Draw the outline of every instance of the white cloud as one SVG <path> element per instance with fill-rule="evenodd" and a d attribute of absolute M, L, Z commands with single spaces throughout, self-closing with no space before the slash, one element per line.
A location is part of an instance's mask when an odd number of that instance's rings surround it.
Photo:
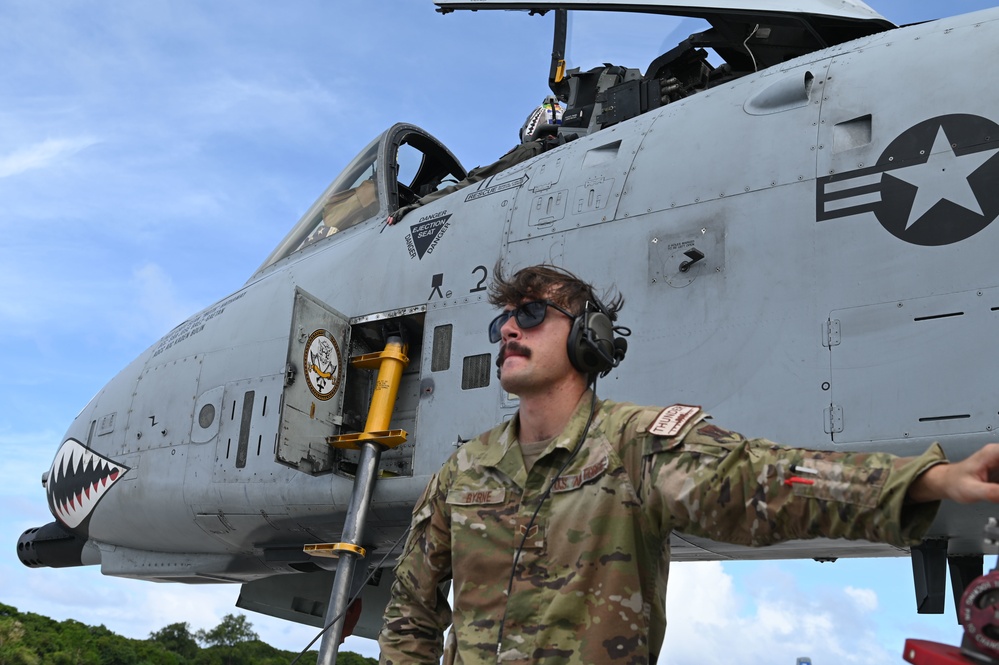
<path fill-rule="evenodd" d="M 226 585 L 220 586 L 195 586 L 179 584 L 151 584 L 146 585 L 141 613 L 149 627 L 148 633 L 173 623 L 186 622 L 192 626 L 192 630 L 214 628 L 225 615 L 239 613 L 234 606 L 235 599 L 238 594 L 238 587 Z M 137 611 L 133 606 L 129 611 Z"/>
<path fill-rule="evenodd" d="M 51 327 L 57 324 L 64 335 L 73 335 L 71 347 L 91 346 L 105 349 L 127 347 L 137 353 L 208 303 L 195 301 L 193 296 L 176 285 L 172 274 L 157 263 L 148 260 L 135 266 L 102 264 L 100 254 L 93 261 L 72 258 L 68 248 L 55 246 L 49 249 L 51 264 L 34 257 L 24 257 L 13 251 L 0 250 L 0 258 L 9 257 L 14 267 L 0 267 L 0 285 L 7 288 L 7 296 L 0 304 L 0 320 L 6 325 L 2 335 L 26 339 L 43 348 L 38 354 L 65 353 L 66 349 L 52 349 Z M 18 381 L 45 379 L 44 371 L 54 366 L 64 373 L 77 367 L 53 361 L 54 365 L 41 365 L 40 371 L 24 377 L 18 377 Z M 66 263 L 59 263 L 63 255 L 67 255 Z"/>
<path fill-rule="evenodd" d="M 71 139 L 47 139 L 29 146 L 18 149 L 4 156 L 0 156 L 0 178 L 9 177 L 33 170 L 47 168 L 53 165 L 58 165 L 65 160 L 84 149 L 98 143 L 96 139 L 85 137 Z"/>
<path fill-rule="evenodd" d="M 201 308 L 185 300 L 176 287 L 172 276 L 157 263 L 148 262 L 133 269 L 128 284 L 118 296 L 119 302 L 114 306 L 106 309 L 119 325 L 112 326 L 123 339 L 144 339 L 151 343 Z"/>
<path fill-rule="evenodd" d="M 3 482 L 0 486 L 0 496 L 10 500 L 19 497 L 38 499 L 44 496 L 40 480 L 42 472 L 46 471 L 57 449 L 62 433 L 54 429 L 47 429 L 35 432 L 19 433 L 4 431 L 4 424 L 0 420 L 0 447 L 4 452 L 4 465 Z"/>
<path fill-rule="evenodd" d="M 738 588 L 720 562 L 676 564 L 672 566 L 667 608 L 669 622 L 663 652 L 658 662 L 671 665 L 756 665 L 760 663 L 793 663 L 798 656 L 810 656 L 816 663 L 827 662 L 874 665 L 898 660 L 879 643 L 873 624 L 862 617 L 877 608 L 877 595 L 866 589 L 824 590 L 820 595 L 803 588 L 796 580 L 781 573 L 778 568 L 764 569 L 750 585 L 754 590 L 752 597 Z"/>
<path fill-rule="evenodd" d="M 184 97 L 185 101 L 194 99 L 183 106 L 184 114 L 190 116 L 194 122 L 208 122 L 220 129 L 231 131 L 234 125 L 265 125 L 270 127 L 269 131 L 281 131 L 290 124 L 297 125 L 307 118 L 316 122 L 331 112 L 342 110 L 344 105 L 330 90 L 309 77 L 295 74 L 293 79 L 270 80 L 252 79 L 227 73 L 219 73 L 194 85 L 190 95 Z M 219 117 L 226 119 L 224 127 L 217 127 Z M 342 85 L 344 81 L 338 79 L 338 84 Z"/>
<path fill-rule="evenodd" d="M 762 604 L 757 610 L 757 620 L 759 628 L 766 634 L 784 637 L 791 635 L 797 627 L 793 617 L 789 616 L 784 607 L 777 605 Z"/>
<path fill-rule="evenodd" d="M 844 589 L 844 593 L 855 602 L 858 611 L 865 613 L 870 613 L 878 610 L 878 600 L 877 595 L 872 589 L 862 589 L 848 586 Z"/>

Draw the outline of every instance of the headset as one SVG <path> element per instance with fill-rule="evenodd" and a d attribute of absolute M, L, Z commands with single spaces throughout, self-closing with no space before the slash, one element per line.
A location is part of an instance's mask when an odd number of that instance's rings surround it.
<path fill-rule="evenodd" d="M 630 336 L 631 332 L 627 327 L 613 325 L 610 314 L 604 304 L 595 296 L 586 303 L 584 311 L 573 319 L 567 341 L 567 351 L 570 362 L 575 369 L 590 376 L 605 376 L 623 360 L 627 351 L 628 343 L 624 337 Z"/>

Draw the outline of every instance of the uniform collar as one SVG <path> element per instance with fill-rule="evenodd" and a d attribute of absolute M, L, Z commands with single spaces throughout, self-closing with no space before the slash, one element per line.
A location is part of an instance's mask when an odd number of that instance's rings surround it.
<path fill-rule="evenodd" d="M 523 474 L 524 464 L 517 436 L 519 429 L 519 412 L 490 436 L 485 451 L 479 462 L 484 466 L 498 468 L 511 477 L 516 477 L 518 469 Z M 592 391 L 587 389 L 581 397 L 564 429 L 555 438 L 553 446 L 571 451 L 576 446 L 589 417 Z M 597 399 L 594 409 L 599 411 L 603 402 Z"/>

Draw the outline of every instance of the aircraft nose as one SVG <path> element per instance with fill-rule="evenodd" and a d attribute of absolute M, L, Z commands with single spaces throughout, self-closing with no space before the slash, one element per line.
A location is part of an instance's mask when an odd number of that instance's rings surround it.
<path fill-rule="evenodd" d="M 59 522 L 71 529 L 76 529 L 89 517 L 97 504 L 117 481 L 128 471 L 128 467 L 113 461 L 91 450 L 75 439 L 66 440 L 60 448 L 48 473 L 46 484 L 46 490 L 50 509 Z"/>

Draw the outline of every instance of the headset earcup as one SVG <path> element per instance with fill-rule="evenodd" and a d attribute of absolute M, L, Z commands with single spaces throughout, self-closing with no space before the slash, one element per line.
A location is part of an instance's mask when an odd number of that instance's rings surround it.
<path fill-rule="evenodd" d="M 601 311 L 588 311 L 574 318 L 567 340 L 567 350 L 570 363 L 579 371 L 589 374 L 604 372 L 611 369 L 615 351 L 613 325 L 608 316 Z"/>
<path fill-rule="evenodd" d="M 572 366 L 579 371 L 587 372 L 581 365 L 580 359 L 582 354 L 580 346 L 581 346 L 583 333 L 582 332 L 583 326 L 585 322 L 585 314 L 574 317 L 572 322 L 570 331 L 567 338 L 567 352 L 569 360 Z"/>

